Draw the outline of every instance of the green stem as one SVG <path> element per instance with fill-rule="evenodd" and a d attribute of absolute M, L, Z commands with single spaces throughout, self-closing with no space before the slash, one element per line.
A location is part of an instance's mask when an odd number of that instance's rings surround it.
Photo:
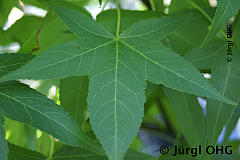
<path fill-rule="evenodd" d="M 120 17 L 121 19 L 120 13 L 120 9 L 119 0 L 116 0 L 117 12 L 117 25 L 116 36 L 116 40 L 118 40 L 120 28 L 120 19 L 121 21 Z"/>
<path fill-rule="evenodd" d="M 101 11 L 105 11 L 104 10 L 109 0 L 105 0 L 103 7 L 102 7 Z"/>
<path fill-rule="evenodd" d="M 154 0 L 151 0 L 149 1 L 151 6 L 152 11 L 156 11 L 156 8 Z"/>
<path fill-rule="evenodd" d="M 51 160 L 53 155 L 54 149 L 54 144 L 55 142 L 53 137 L 51 137 L 51 144 L 49 156 L 47 160 Z"/>

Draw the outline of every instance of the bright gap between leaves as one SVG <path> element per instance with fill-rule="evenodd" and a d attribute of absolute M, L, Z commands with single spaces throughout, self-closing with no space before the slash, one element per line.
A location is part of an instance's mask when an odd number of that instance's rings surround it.
<path fill-rule="evenodd" d="M 20 0 L 19 5 L 21 9 L 17 8 L 18 7 L 13 7 L 10 12 L 8 16 L 7 22 L 5 24 L 2 29 L 5 31 L 9 29 L 16 21 L 20 19 L 25 15 L 29 15 L 41 17 L 45 17 L 47 13 L 47 11 L 43 9 L 30 5 L 26 5 L 22 2 Z M 20 44 L 18 42 L 14 42 L 6 46 L 0 46 L 0 54 L 3 53 L 14 53 L 18 52 L 20 48 Z"/>

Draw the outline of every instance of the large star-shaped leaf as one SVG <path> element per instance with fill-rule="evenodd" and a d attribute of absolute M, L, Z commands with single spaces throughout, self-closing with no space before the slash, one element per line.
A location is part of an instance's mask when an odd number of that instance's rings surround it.
<path fill-rule="evenodd" d="M 162 84 L 176 90 L 207 97 L 229 103 L 235 104 L 222 95 L 208 83 L 192 64 L 191 64 L 182 57 L 170 50 L 161 43 L 161 40 L 172 31 L 183 23 L 187 16 L 169 16 L 141 21 L 132 25 L 127 29 L 121 32 L 120 17 L 119 15 L 115 36 L 98 23 L 82 13 L 64 8 L 58 7 L 53 7 L 57 14 L 75 35 L 79 36 L 78 39 L 56 46 L 43 52 L 27 64 L 18 70 L 4 76 L 0 80 L 5 81 L 15 79 L 50 79 L 63 78 L 75 75 L 89 75 L 90 81 L 88 99 L 88 108 L 90 115 L 90 119 L 94 132 L 99 139 L 110 160 L 118 160 L 122 159 L 130 144 L 137 133 L 143 116 L 145 98 L 144 94 L 144 90 L 147 80 L 157 84 Z"/>

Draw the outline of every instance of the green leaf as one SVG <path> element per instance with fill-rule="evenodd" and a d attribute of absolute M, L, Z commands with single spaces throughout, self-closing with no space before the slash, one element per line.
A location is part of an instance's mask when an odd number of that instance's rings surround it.
<path fill-rule="evenodd" d="M 239 103 L 235 110 L 230 120 L 227 124 L 225 128 L 225 133 L 224 137 L 223 144 L 227 144 L 228 140 L 236 126 L 240 117 L 240 105 Z"/>
<path fill-rule="evenodd" d="M 41 154 L 41 153 L 30 150 L 28 150 L 24 148 L 14 145 L 10 143 L 8 143 L 9 149 L 9 156 L 8 160 L 45 160 L 48 158 Z"/>
<path fill-rule="evenodd" d="M 163 90 L 159 85 L 153 84 L 149 82 L 148 81 L 145 91 L 145 95 L 147 99 L 145 103 L 144 108 L 145 113 L 144 114 L 143 123 L 147 124 L 151 124 L 153 123 L 159 126 L 159 128 L 169 128 L 174 135 L 176 135 L 176 139 L 180 138 L 181 137 L 181 133 L 180 128 L 173 109 L 169 103 L 168 99 Z M 159 121 L 159 113 L 163 116 L 166 121 Z M 175 141 L 170 138 L 165 138 L 163 139 L 171 143 Z M 162 135 L 159 135 L 159 132 L 158 132 L 154 134 L 156 134 L 161 138 Z"/>
<path fill-rule="evenodd" d="M 240 15 L 239 15 L 234 25 L 233 36 L 233 38 L 236 43 L 238 48 L 240 49 Z"/>
<path fill-rule="evenodd" d="M 199 145 L 204 145 L 206 141 L 205 136 L 206 131 L 205 124 L 205 120 L 203 112 L 201 107 L 198 101 L 196 96 L 191 95 L 179 92 L 166 88 L 164 88 L 164 92 L 165 92 L 175 112 L 176 116 L 177 119 L 183 134 L 189 144 L 193 147 L 195 147 Z"/>
<path fill-rule="evenodd" d="M 159 12 L 145 11 L 139 11 L 125 10 L 121 10 L 121 20 L 120 29 L 120 33 L 126 30 L 127 29 L 132 25 L 139 22 L 139 21 L 144 20 L 155 18 L 158 18 L 164 16 L 164 14 Z M 116 10 L 110 9 L 111 10 L 106 10 L 97 15 L 97 22 L 98 22 L 107 30 L 114 35 L 116 35 L 117 16 L 117 14 Z"/>
<path fill-rule="evenodd" d="M 224 56 L 220 54 L 214 58 L 214 59 L 211 76 L 212 76 L 211 81 L 211 82 L 220 92 L 226 96 L 231 97 L 234 101 L 238 101 L 240 97 L 240 85 L 239 87 L 240 73 L 239 65 L 240 57 L 239 52 L 240 51 L 235 48 L 233 48 L 233 61 L 229 63 L 227 63 L 226 58 L 228 56 Z M 214 145 L 217 143 L 218 137 L 220 134 L 224 126 L 228 123 L 232 116 L 236 106 L 230 105 L 212 100 L 208 100 L 207 103 L 207 120 L 208 140 L 208 144 L 210 145 Z M 225 51 L 227 51 L 227 48 L 225 48 Z"/>
<path fill-rule="evenodd" d="M 199 46 L 198 46 L 194 48 L 185 55 L 185 58 L 191 62 L 196 67 L 200 70 L 204 70 L 211 69 L 215 61 L 215 57 L 220 55 L 224 57 L 222 54 L 226 52 L 225 42 L 220 41 L 222 42 L 212 43 L 210 44 L 204 48 L 202 48 Z M 225 62 L 226 61 L 222 62 L 225 63 Z"/>
<path fill-rule="evenodd" d="M 24 53 L 29 53 L 37 51 L 37 53 L 41 52 L 51 47 L 60 43 L 66 42 L 70 40 L 76 39 L 76 36 L 72 34 L 66 26 L 61 20 L 57 19 L 55 20 L 54 20 L 48 24 L 47 24 L 41 29 L 37 32 L 29 39 L 24 43 L 19 52 Z"/>
<path fill-rule="evenodd" d="M 89 81 L 87 76 L 82 76 L 80 77 L 72 77 L 61 80 L 60 85 L 60 98 L 61 104 L 70 114 L 81 126 L 85 121 L 87 117 L 87 101 L 88 89 Z"/>
<path fill-rule="evenodd" d="M 181 54 L 182 55 L 186 54 L 189 51 L 195 47 L 200 45 L 204 39 L 208 31 L 209 21 L 198 11 L 196 9 L 192 10 L 188 9 L 188 10 L 179 11 L 174 13 L 175 15 L 181 13 L 181 14 L 185 14 L 186 16 L 190 14 L 192 15 L 183 25 L 178 28 L 166 38 L 166 45 L 171 49 L 176 52 Z M 207 13 L 211 13 L 213 11 L 209 9 Z M 196 30 L 192 29 L 194 28 L 199 28 Z M 179 2 L 183 2 L 178 0 L 177 0 Z"/>
<path fill-rule="evenodd" d="M 227 154 L 220 154 L 218 155 L 214 155 L 212 159 L 213 160 L 236 160 L 240 158 L 240 156 L 236 154 L 231 154 L 233 155 L 229 154 L 231 155 Z"/>
<path fill-rule="evenodd" d="M 212 84 L 226 96 L 231 97 L 234 101 L 238 101 L 240 94 L 238 86 L 240 71 L 238 65 L 240 59 L 239 55 L 239 51 L 235 47 L 233 50 L 234 57 L 232 63 L 227 63 L 226 56 L 221 55 L 227 52 L 227 49 L 223 42 L 211 44 L 204 48 L 197 47 L 184 56 L 198 68 L 204 70 L 208 69 L 212 69 L 212 75 L 211 73 L 212 78 L 211 80 Z M 208 136 L 209 145 L 212 144 L 214 145 L 217 141 L 218 137 L 221 132 L 223 128 L 227 123 L 232 125 L 233 121 L 229 122 L 235 109 L 235 107 L 227 104 L 216 102 L 218 101 L 209 100 L 207 103 L 207 114 L 208 130 L 209 138 Z"/>
<path fill-rule="evenodd" d="M 95 160 L 106 160 L 108 159 L 106 155 L 104 154 L 102 154 L 94 153 L 84 149 L 85 148 L 80 148 L 68 146 L 64 146 L 61 148 L 54 154 L 52 159 L 55 160 L 63 160 L 61 159 L 68 160 L 90 160 L 88 159 Z M 128 150 L 124 159 L 125 160 L 155 160 L 157 159 L 151 156 L 132 150 Z"/>
<path fill-rule="evenodd" d="M 151 6 L 152 11 L 158 11 L 164 13 L 164 12 L 166 8 L 166 6 L 164 6 L 163 0 L 149 0 L 149 2 Z"/>
<path fill-rule="evenodd" d="M 30 127 L 29 125 L 27 126 L 26 124 L 18 122 L 6 117 L 4 127 L 7 134 L 8 132 L 7 138 L 8 142 L 12 143 L 16 145 L 30 149 L 31 146 L 29 145 L 31 141 L 32 137 L 29 139 L 27 131 L 25 128 L 26 126 L 29 127 Z"/>
<path fill-rule="evenodd" d="M 159 157 L 159 160 L 195 160 L 196 158 L 196 157 L 192 157 L 192 155 L 191 154 L 187 154 L 181 155 L 173 156 L 170 154 L 166 154 L 168 155 L 163 155 Z M 235 154 L 220 154 L 216 155 L 213 155 L 213 156 L 212 160 L 235 160 L 239 159 L 239 156 Z M 199 158 L 199 154 L 198 156 L 197 158 Z"/>
<path fill-rule="evenodd" d="M 42 133 L 38 131 L 38 133 L 41 133 L 41 135 L 38 139 L 37 137 L 36 148 L 35 150 L 45 155 L 50 155 L 52 144 L 51 145 L 52 141 L 52 137 L 48 134 L 44 132 L 42 132 Z M 54 144 L 55 146 L 56 142 L 56 140 Z"/>
<path fill-rule="evenodd" d="M 15 120 L 26 123 L 30 125 L 46 132 L 50 134 L 68 144 L 78 146 L 83 146 L 91 150 L 95 150 L 95 146 L 91 142 L 80 130 L 78 125 L 63 109 L 58 106 L 51 100 L 39 93 L 25 85 L 15 82 L 9 82 L 5 83 L 0 83 L 0 101 L 1 105 L 0 108 L 0 112 L 9 117 Z"/>
<path fill-rule="evenodd" d="M 48 16 L 45 18 L 33 16 L 23 16 L 20 20 L 16 21 L 16 23 L 11 26 L 8 30 L 4 32 L 5 34 L 10 36 L 11 38 L 12 36 L 12 41 L 18 42 L 22 45 L 32 36 L 35 31 L 40 30 L 42 26 L 43 26 L 49 21 L 51 21 L 52 16 Z M 36 37 L 35 40 L 33 41 L 36 41 Z"/>
<path fill-rule="evenodd" d="M 25 54 L 0 54 L 0 77 L 19 68 L 23 65 L 29 61 L 34 57 L 33 55 Z"/>
<path fill-rule="evenodd" d="M 202 46 L 204 46 L 211 42 L 219 31 L 228 21 L 231 18 L 237 13 L 240 8 L 240 1 L 238 0 L 218 0 L 218 3 L 216 12 L 211 26 L 210 30 L 207 35 L 205 39 L 202 44 Z"/>
<path fill-rule="evenodd" d="M 2 115 L 1 114 L 0 112 L 0 159 L 3 160 L 8 160 L 8 154 L 9 150 L 8 148 L 7 141 L 5 139 L 5 132 L 3 127 L 4 121 L 4 119 Z"/>
<path fill-rule="evenodd" d="M 193 8 L 200 10 L 204 10 L 202 9 L 205 8 L 209 6 L 208 1 L 206 0 L 181 0 L 183 1 L 176 0 L 172 0 L 171 3 L 171 5 L 169 7 L 169 13 L 171 13 L 181 10 Z"/>
<path fill-rule="evenodd" d="M 156 160 L 156 158 L 152 156 L 139 152 L 132 150 L 128 150 L 125 156 L 124 160 Z"/>
<path fill-rule="evenodd" d="M 83 148 L 80 148 L 68 146 L 63 146 L 54 154 L 52 159 L 55 160 L 87 160 L 89 159 L 94 160 L 107 160 L 107 156 L 106 158 L 105 154 L 101 154 L 93 152 L 90 151 Z"/>
<path fill-rule="evenodd" d="M 44 52 L 20 69 L 1 78 L 1 82 L 14 79 L 55 79 L 78 75 L 89 75 L 90 83 L 88 99 L 88 108 L 90 115 L 90 121 L 94 131 L 107 153 L 108 157 L 112 160 L 122 159 L 130 144 L 136 135 L 142 120 L 143 112 L 143 105 L 145 101 L 144 90 L 146 84 L 146 80 L 157 84 L 161 84 L 179 91 L 183 91 L 192 94 L 204 96 L 232 104 L 236 104 L 218 93 L 216 89 L 212 87 L 194 67 L 182 57 L 165 47 L 160 41 L 175 29 L 183 23 L 187 16 L 180 15 L 144 20 L 134 24 L 115 37 L 101 25 L 82 13 L 60 7 L 53 7 L 57 13 L 74 34 L 80 37 L 79 39 L 56 46 Z"/>

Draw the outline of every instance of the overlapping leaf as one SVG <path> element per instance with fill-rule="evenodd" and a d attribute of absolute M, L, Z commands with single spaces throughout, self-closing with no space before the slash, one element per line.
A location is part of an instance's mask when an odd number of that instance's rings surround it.
<path fill-rule="evenodd" d="M 43 95 L 37 92 L 25 85 L 15 82 L 9 82 L 5 83 L 0 83 L 0 101 L 1 105 L 0 108 L 0 112 L 9 117 L 13 119 L 18 121 L 23 122 L 46 132 L 63 141 L 68 144 L 78 146 L 83 146 L 87 149 L 94 151 L 97 145 L 92 143 L 92 141 L 85 136 L 81 131 L 77 123 L 61 108 L 54 103 L 54 102 Z"/>
<path fill-rule="evenodd" d="M 218 2 L 217 8 L 210 30 L 202 44 L 202 45 L 206 45 L 213 40 L 216 35 L 216 34 L 222 27 L 226 28 L 223 25 L 227 23 L 230 18 L 231 18 L 239 11 L 240 7 L 240 1 L 238 0 L 220 0 L 216 1 Z"/>
<path fill-rule="evenodd" d="M 199 145 L 204 145 L 206 141 L 205 136 L 206 131 L 205 124 L 205 120 L 202 109 L 197 100 L 197 97 L 195 96 L 177 92 L 167 88 L 163 88 L 171 104 L 174 109 L 178 122 L 183 133 L 188 143 L 193 147 L 195 147 Z"/>
<path fill-rule="evenodd" d="M 81 148 L 72 147 L 68 146 L 62 146 L 51 158 L 51 160 L 99 160 L 107 160 L 107 159 L 106 155 L 102 154 L 95 153 L 85 149 Z M 9 153 L 9 159 L 7 160 L 47 160 L 48 158 L 42 154 L 38 152 L 32 151 L 9 143 L 8 145 L 9 147 L 10 152 Z M 157 159 L 151 156 L 133 150 L 129 150 L 126 155 L 124 159 L 125 160 L 155 160 Z"/>
<path fill-rule="evenodd" d="M 185 56 L 188 59 L 200 69 L 211 69 L 211 83 L 226 96 L 231 97 L 234 101 L 238 101 L 240 97 L 240 89 L 238 84 L 240 79 L 240 71 L 238 66 L 240 60 L 239 51 L 235 46 L 233 49 L 233 61 L 229 63 L 226 61 L 227 55 L 223 57 L 222 53 L 226 53 L 227 49 L 224 44 L 225 43 L 220 42 L 220 43 L 211 44 L 205 48 L 195 48 Z M 230 105 L 219 102 L 212 100 L 207 100 L 207 125 L 208 135 L 207 137 L 209 145 L 215 145 L 222 130 L 224 126 L 228 123 L 232 116 L 235 109 L 236 105 Z"/>
<path fill-rule="evenodd" d="M 87 98 L 89 81 L 87 76 L 82 76 L 80 77 L 72 77 L 61 80 L 60 87 L 60 98 L 61 104 L 70 114 L 76 120 L 77 120 L 80 125 L 86 120 L 87 110 Z"/>
<path fill-rule="evenodd" d="M 88 99 L 88 108 L 90 115 L 90 119 L 94 132 L 100 140 L 110 159 L 118 160 L 122 159 L 130 144 L 137 133 L 143 114 L 143 105 L 145 101 L 144 90 L 147 80 L 157 84 L 161 84 L 179 91 L 184 91 L 193 94 L 204 96 L 232 104 L 236 104 L 224 97 L 204 79 L 200 73 L 188 62 L 183 58 L 165 47 L 160 41 L 176 28 L 183 23 L 186 18 L 185 15 L 173 16 L 144 20 L 132 25 L 127 29 L 121 32 L 116 37 L 97 23 L 82 13 L 59 7 L 53 7 L 58 15 L 79 39 L 59 45 L 43 52 L 29 63 L 20 69 L 1 78 L 0 81 L 4 81 L 21 78 L 32 79 L 50 79 L 63 78 L 76 75 L 89 75 L 90 83 Z"/>
<path fill-rule="evenodd" d="M 234 50 L 234 60 L 228 64 L 225 57 L 221 55 L 215 57 L 215 58 L 212 70 L 212 76 L 211 83 L 226 96 L 231 97 L 234 101 L 238 102 L 238 101 L 240 97 L 240 89 L 239 85 L 240 75 L 239 63 L 240 59 L 240 51 L 235 49 Z M 218 138 L 223 128 L 231 118 L 232 115 L 235 109 L 236 105 L 230 105 L 219 102 L 213 100 L 209 100 L 207 104 L 207 111 L 208 133 L 208 144 L 213 144 L 214 146 L 217 142 Z"/>
<path fill-rule="evenodd" d="M 199 46 L 198 46 L 194 48 L 185 55 L 185 58 L 191 62 L 195 66 L 200 70 L 204 70 L 213 68 L 212 67 L 212 63 L 213 65 L 215 61 L 215 57 L 216 57 L 226 52 L 225 42 L 220 41 L 220 42 L 213 43 L 208 46 L 204 48 L 202 48 Z M 223 63 L 225 63 L 224 61 Z"/>
<path fill-rule="evenodd" d="M 205 37 L 208 31 L 208 27 L 210 23 L 199 11 L 195 9 L 193 10 L 187 9 L 189 10 L 185 10 L 181 11 L 181 13 L 190 14 L 192 15 L 183 25 L 178 28 L 166 38 L 166 45 L 171 49 L 176 52 L 181 54 L 182 55 L 189 51 L 193 48 L 201 44 Z M 210 13 L 213 11 L 211 10 L 210 10 L 206 13 Z M 199 28 L 196 30 L 192 29 L 194 28 Z M 177 1 L 179 0 L 176 1 L 182 3 L 182 1 Z"/>

